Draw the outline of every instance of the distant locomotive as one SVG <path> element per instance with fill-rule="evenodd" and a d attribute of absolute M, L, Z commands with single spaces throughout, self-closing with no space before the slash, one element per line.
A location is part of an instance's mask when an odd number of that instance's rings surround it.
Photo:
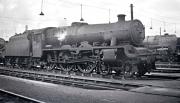
<path fill-rule="evenodd" d="M 178 37 L 177 40 L 176 49 L 177 61 L 180 62 L 180 37 Z"/>
<path fill-rule="evenodd" d="M 114 23 L 106 24 L 94 24 L 90 25 L 86 23 L 74 22 L 71 26 L 59 27 L 50 27 L 41 29 L 33 30 L 28 30 L 21 34 L 17 34 L 11 37 L 8 42 L 6 47 L 5 54 L 5 60 L 6 65 L 9 65 L 23 67 L 39 67 L 49 69 L 59 69 L 67 72 L 72 71 L 79 71 L 83 73 L 87 73 L 96 72 L 105 75 L 110 73 L 114 71 L 118 74 L 122 73 L 124 75 L 135 75 L 139 76 L 143 75 L 147 72 L 154 68 L 154 59 L 150 57 L 151 55 L 147 50 L 141 49 L 141 50 L 134 46 L 141 45 L 145 37 L 145 29 L 143 25 L 139 20 L 125 21 L 125 15 L 118 15 L 118 22 Z M 144 51 L 145 57 L 140 51 Z"/>
<path fill-rule="evenodd" d="M 3 61 L 3 57 L 4 59 L 3 55 L 5 48 L 5 43 L 6 43 L 4 39 L 0 38 L 0 63 L 4 62 Z"/>
<path fill-rule="evenodd" d="M 148 35 L 144 41 L 144 45 L 148 48 L 151 48 L 149 49 L 153 50 L 154 54 L 156 55 L 156 59 L 157 61 L 166 62 L 173 62 L 177 61 L 177 49 L 178 51 L 177 47 L 178 43 L 177 45 L 177 39 L 176 35 L 172 35 L 167 34 L 163 35 L 149 36 Z"/>

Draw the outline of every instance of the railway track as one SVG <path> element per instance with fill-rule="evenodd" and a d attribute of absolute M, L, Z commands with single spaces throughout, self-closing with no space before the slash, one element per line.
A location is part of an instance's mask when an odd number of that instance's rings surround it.
<path fill-rule="evenodd" d="M 56 74 L 55 72 L 39 71 L 23 70 L 23 71 L 19 69 L 10 69 L 3 67 L 5 68 L 0 68 L 0 74 L 5 75 L 11 76 L 28 79 L 40 81 L 53 83 L 57 84 L 61 84 L 65 85 L 78 87 L 82 88 L 95 89 L 113 89 L 128 90 L 126 91 L 133 89 L 146 86 L 153 86 L 151 85 L 143 84 L 131 83 L 124 81 L 123 80 L 118 78 L 110 77 L 101 78 L 96 76 L 97 77 L 93 77 L 93 75 L 83 75 L 79 76 L 71 74 L 64 74 L 57 72 Z M 153 80 L 158 79 L 156 80 L 162 79 L 161 77 L 157 76 L 148 75 L 148 76 L 143 77 L 143 79 L 148 79 L 148 80 L 152 79 Z M 179 79 L 176 77 L 177 78 L 172 77 L 168 78 L 167 77 L 165 78 L 163 77 L 163 79 Z"/>
<path fill-rule="evenodd" d="M 16 69 L 10 70 L 12 69 L 0 69 L 0 74 L 5 75 L 28 79 L 40 81 L 53 83 L 57 84 L 61 84 L 65 85 L 78 87 L 82 88 L 93 89 L 118 89 L 129 90 L 134 88 L 141 87 L 141 85 L 125 83 L 110 81 L 112 80 L 107 81 L 105 78 L 104 80 L 102 79 L 96 78 L 84 76 L 77 76 L 69 74 L 67 75 L 61 74 L 49 73 L 45 72 L 29 71 L 28 70 L 22 71 Z"/>
<path fill-rule="evenodd" d="M 172 78 L 162 77 L 164 78 L 150 75 L 152 76 L 146 76 L 142 78 L 134 80 L 126 80 L 115 78 L 110 77 L 110 79 L 106 78 L 108 77 L 102 78 L 98 77 L 94 77 L 91 75 L 84 75 L 78 76 L 70 73 L 62 74 L 64 73 L 54 72 L 40 71 L 24 70 L 11 68 L 7 68 L 3 67 L 5 68 L 0 68 L 0 75 L 12 76 L 20 78 L 38 81 L 46 82 L 55 84 L 59 84 L 81 88 L 87 89 L 104 90 L 122 90 L 132 92 L 147 94 L 154 95 L 159 95 L 164 96 L 175 97 L 180 98 L 179 94 L 180 94 L 179 90 L 180 88 L 176 86 L 175 87 L 169 86 L 159 85 L 155 85 L 150 82 L 138 82 L 142 80 L 145 81 L 151 81 L 155 80 L 156 82 L 159 81 L 174 81 L 179 82 L 180 78 L 179 80 L 180 77 Z M 146 88 L 149 90 L 147 91 L 142 89 Z M 158 90 L 163 90 L 162 89 L 166 91 L 160 91 Z"/>
<path fill-rule="evenodd" d="M 1 89 L 0 90 L 0 103 L 45 103 L 45 102 L 34 99 L 24 96 L 14 93 L 12 93 L 12 92 Z"/>

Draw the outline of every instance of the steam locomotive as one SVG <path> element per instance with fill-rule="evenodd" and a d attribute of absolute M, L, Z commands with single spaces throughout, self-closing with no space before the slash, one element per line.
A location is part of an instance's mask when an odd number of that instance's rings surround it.
<path fill-rule="evenodd" d="M 165 62 L 179 62 L 179 45 L 180 43 L 178 41 L 178 37 L 175 37 L 177 36 L 173 34 L 171 35 L 170 35 L 167 33 L 163 35 L 149 36 L 146 37 L 143 42 L 145 47 L 149 48 L 149 49 L 153 50 L 153 52 L 156 56 L 156 61 Z"/>
<path fill-rule="evenodd" d="M 6 43 L 4 39 L 0 38 L 0 63 L 3 63 L 3 57 L 4 59 L 3 55 L 5 48 L 5 43 Z"/>
<path fill-rule="evenodd" d="M 39 67 L 42 69 L 55 70 L 61 70 L 66 72 L 75 71 L 73 72 L 79 71 L 83 73 L 90 73 L 95 72 L 104 75 L 111 74 L 114 70 L 118 75 L 121 74 L 127 76 L 141 76 L 150 70 L 155 68 L 155 64 L 154 59 L 151 54 L 152 54 L 148 49 L 137 46 L 141 45 L 145 37 L 145 29 L 141 21 L 137 20 L 125 21 L 125 15 L 122 14 L 117 16 L 118 18 L 118 22 L 105 24 L 90 24 L 79 22 L 74 22 L 71 26 L 57 27 L 49 27 L 40 29 L 32 30 L 27 30 L 21 34 L 17 34 L 11 37 L 6 45 L 6 48 L 4 52 L 5 66 L 14 66 L 30 68 L 35 67 Z"/>
<path fill-rule="evenodd" d="M 180 37 L 177 38 L 176 53 L 177 61 L 180 62 Z"/>

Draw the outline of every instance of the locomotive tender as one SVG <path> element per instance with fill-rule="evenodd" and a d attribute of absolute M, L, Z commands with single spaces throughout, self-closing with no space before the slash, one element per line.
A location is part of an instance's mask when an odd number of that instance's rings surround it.
<path fill-rule="evenodd" d="M 145 29 L 141 21 L 137 20 L 125 21 L 125 15 L 120 14 L 122 15 L 118 15 L 118 22 L 105 24 L 90 24 L 79 22 L 74 22 L 71 26 L 57 27 L 49 27 L 41 29 L 31 30 L 27 30 L 23 33 L 12 36 L 7 44 L 5 52 L 5 60 L 6 65 L 10 65 L 22 67 L 39 67 L 44 68 L 52 70 L 55 69 L 59 69 L 67 72 L 72 71 L 79 71 L 83 73 L 90 73 L 94 71 L 103 75 L 110 74 L 113 70 L 118 74 L 128 75 L 132 76 L 133 75 L 140 76 L 144 74 L 154 68 L 154 60 L 150 57 L 151 53 L 148 52 L 143 55 L 139 52 L 138 45 L 141 45 L 145 37 Z"/>

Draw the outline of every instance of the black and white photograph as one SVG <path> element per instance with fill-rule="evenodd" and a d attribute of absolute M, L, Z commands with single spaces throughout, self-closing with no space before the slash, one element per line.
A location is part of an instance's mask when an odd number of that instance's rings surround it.
<path fill-rule="evenodd" d="M 0 103 L 180 103 L 180 0 L 0 0 Z"/>

